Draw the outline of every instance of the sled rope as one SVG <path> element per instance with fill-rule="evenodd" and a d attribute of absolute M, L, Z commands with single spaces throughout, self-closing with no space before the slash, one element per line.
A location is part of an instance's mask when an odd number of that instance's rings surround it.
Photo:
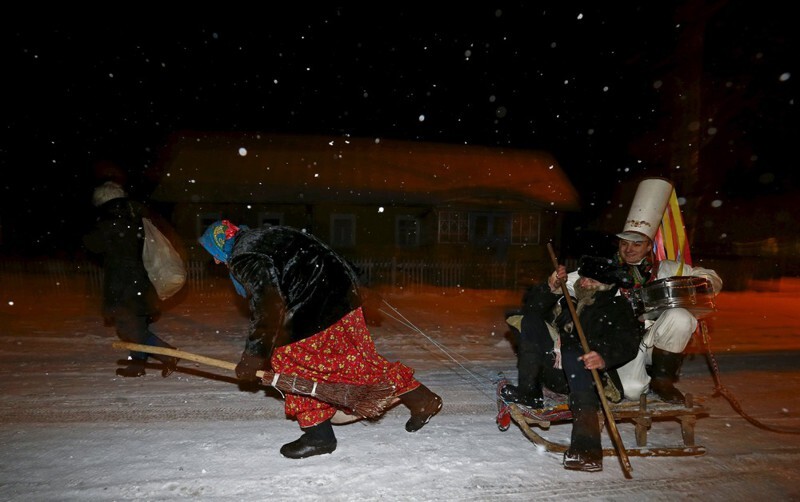
<path fill-rule="evenodd" d="M 474 379 L 478 386 L 474 387 L 482 394 L 488 398 L 491 402 L 495 402 L 495 397 L 486 392 L 484 388 L 485 384 L 479 377 L 451 355 L 451 351 L 443 344 L 435 340 L 425 333 L 404 316 L 398 309 L 391 305 L 384 299 L 381 300 L 393 312 L 387 312 L 382 309 L 379 309 L 380 312 L 397 321 L 406 327 L 421 335 L 437 348 L 471 377 Z M 494 385 L 494 382 L 490 378 L 485 378 L 486 381 Z M 465 361 L 469 361 L 461 356 Z"/>
<path fill-rule="evenodd" d="M 705 345 L 708 362 L 711 367 L 715 385 L 713 396 L 723 396 L 731 405 L 736 412 L 746 420 L 758 428 L 772 432 L 790 434 L 800 434 L 800 430 L 796 429 L 780 429 L 763 423 L 746 413 L 731 391 L 721 384 L 719 368 L 715 357 L 711 350 L 710 343 L 710 338 L 706 324 L 702 319 L 699 323 L 702 335 L 703 344 Z"/>

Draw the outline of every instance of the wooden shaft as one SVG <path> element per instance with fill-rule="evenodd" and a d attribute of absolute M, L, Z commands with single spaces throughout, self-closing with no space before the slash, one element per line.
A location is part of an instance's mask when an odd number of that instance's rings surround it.
<path fill-rule="evenodd" d="M 618 431 L 614 417 L 604 393 L 604 387 L 597 370 L 593 368 L 591 371 L 596 387 L 602 405 L 609 431 L 620 458 L 626 477 L 630 477 L 632 469 L 627 453 Z M 585 354 L 591 351 L 589 346 L 567 287 L 566 282 L 557 277 L 560 284 L 577 331 Z M 558 270 L 558 261 L 551 244 L 547 242 L 547 247 L 553 263 L 554 269 Z"/>
<path fill-rule="evenodd" d="M 208 357 L 176 349 L 138 344 L 129 342 L 117 341 L 112 344 L 113 348 L 124 349 L 148 353 L 170 356 L 185 360 L 189 360 L 224 369 L 235 371 L 236 365 L 235 363 Z M 260 378 L 264 378 L 265 371 L 259 370 L 255 374 Z"/>
<path fill-rule="evenodd" d="M 355 416 L 368 417 L 376 417 L 381 415 L 392 401 L 396 388 L 391 383 L 357 384 L 315 381 L 294 375 L 282 375 L 273 371 L 259 371 L 255 372 L 264 385 L 269 385 L 283 392 L 314 397 L 335 406 L 340 406 L 355 412 Z M 114 342 L 113 347 L 152 354 L 159 354 L 199 362 L 213 366 L 231 370 L 236 370 L 236 364 L 183 351 L 176 349 L 143 345 L 126 342 Z M 272 379 L 272 383 L 267 382 Z"/>

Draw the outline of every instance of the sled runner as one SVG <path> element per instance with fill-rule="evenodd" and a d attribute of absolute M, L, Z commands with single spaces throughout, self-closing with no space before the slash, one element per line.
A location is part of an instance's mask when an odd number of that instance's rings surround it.
<path fill-rule="evenodd" d="M 694 428 L 697 418 L 708 415 L 708 410 L 704 407 L 693 403 L 691 394 L 685 394 L 686 405 L 677 405 L 663 402 L 657 399 L 649 399 L 643 394 L 638 402 L 626 400 L 609 406 L 616 422 L 634 422 L 637 447 L 624 449 L 629 456 L 692 456 L 703 455 L 706 451 L 704 447 L 695 445 Z M 525 436 L 535 444 L 549 452 L 562 453 L 568 449 L 568 445 L 548 440 L 533 429 L 534 425 L 542 429 L 549 429 L 552 423 L 571 422 L 572 416 L 567 404 L 567 396 L 553 393 L 545 390 L 545 407 L 536 410 L 520 404 L 506 402 L 500 395 L 500 389 L 509 382 L 505 379 L 500 379 L 496 389 L 498 412 L 496 423 L 501 431 L 507 431 L 513 421 L 518 425 Z M 683 444 L 672 446 L 655 446 L 647 444 L 647 434 L 654 422 L 663 420 L 675 420 L 680 421 Z M 613 448 L 604 448 L 603 456 L 618 456 L 617 451 Z M 601 428 L 604 428 L 604 416 L 600 412 Z"/>

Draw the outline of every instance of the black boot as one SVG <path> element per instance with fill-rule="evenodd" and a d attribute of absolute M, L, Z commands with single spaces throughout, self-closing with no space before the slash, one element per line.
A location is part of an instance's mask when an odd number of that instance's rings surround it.
<path fill-rule="evenodd" d="M 542 377 L 546 349 L 543 349 L 551 338 L 544 323 L 539 316 L 525 315 L 520 324 L 521 329 L 518 333 L 518 357 L 517 361 L 518 375 L 518 386 L 507 385 L 500 390 L 501 397 L 507 402 L 517 403 L 536 409 L 544 408 Z"/>
<path fill-rule="evenodd" d="M 542 409 L 544 406 L 543 392 L 541 387 L 538 388 L 538 391 L 529 389 L 526 392 L 522 387 L 515 386 L 507 383 L 500 391 L 501 398 L 507 403 L 517 403 L 535 409 Z"/>
<path fill-rule="evenodd" d="M 511 402 L 521 404 L 536 409 L 540 409 L 544 407 L 543 391 L 541 377 L 543 366 L 541 360 L 541 356 L 537 353 L 520 352 L 518 358 L 519 382 L 519 386 L 509 385 L 505 385 L 500 391 L 501 397 L 507 402 Z"/>
<path fill-rule="evenodd" d="M 331 453 L 336 449 L 337 443 L 330 419 L 314 426 L 303 429 L 304 432 L 300 438 L 281 447 L 280 453 L 287 458 L 297 459 L 306 458 L 312 456 Z"/>
<path fill-rule="evenodd" d="M 602 455 L 590 455 L 573 450 L 570 448 L 564 452 L 563 461 L 563 465 L 565 469 L 586 472 L 598 472 L 603 470 L 602 459 Z"/>
<path fill-rule="evenodd" d="M 565 469 L 589 472 L 602 471 L 603 456 L 600 433 L 599 416 L 599 399 L 594 390 L 571 393 L 569 397 L 569 404 L 573 417 L 570 447 L 564 454 L 563 465 Z"/>
<path fill-rule="evenodd" d="M 684 395 L 673 385 L 677 380 L 679 371 L 683 360 L 684 354 L 668 352 L 654 347 L 652 355 L 652 365 L 651 369 L 652 377 L 649 388 L 665 402 L 675 404 L 685 404 L 685 400 Z"/>
<path fill-rule="evenodd" d="M 175 357 L 157 354 L 147 354 L 151 357 L 161 362 L 163 366 L 161 374 L 165 378 L 174 372 L 180 359 Z M 146 345 L 175 349 L 175 348 L 155 335 L 151 333 L 145 342 Z"/>
<path fill-rule="evenodd" d="M 521 350 L 518 356 L 519 386 L 507 385 L 500 390 L 501 397 L 507 402 L 511 402 L 521 404 L 536 409 L 544 408 L 543 390 L 541 378 L 543 367 L 542 361 L 543 357 L 538 351 L 527 351 Z"/>
<path fill-rule="evenodd" d="M 133 358 L 128 358 L 128 365 L 124 368 L 119 368 L 115 371 L 117 376 L 128 377 L 138 377 L 146 375 L 145 366 L 145 360 Z"/>
<path fill-rule="evenodd" d="M 404 428 L 409 432 L 414 432 L 422 428 L 434 416 L 440 411 L 443 405 L 442 399 L 423 384 L 413 390 L 399 396 L 401 403 L 411 410 L 411 415 Z"/>
<path fill-rule="evenodd" d="M 161 375 L 165 378 L 171 374 L 177 369 L 177 365 L 180 359 L 175 357 L 170 356 L 151 354 L 151 356 L 159 361 L 163 364 Z"/>

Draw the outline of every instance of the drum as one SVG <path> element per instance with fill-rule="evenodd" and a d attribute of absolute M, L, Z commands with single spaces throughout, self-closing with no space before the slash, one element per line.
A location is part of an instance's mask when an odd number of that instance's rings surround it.
<path fill-rule="evenodd" d="M 654 281 L 641 289 L 641 297 L 645 308 L 644 319 L 656 319 L 665 309 L 680 307 L 688 310 L 700 320 L 716 310 L 714 299 L 715 294 L 711 283 L 706 278 L 689 276 L 674 276 Z"/>

